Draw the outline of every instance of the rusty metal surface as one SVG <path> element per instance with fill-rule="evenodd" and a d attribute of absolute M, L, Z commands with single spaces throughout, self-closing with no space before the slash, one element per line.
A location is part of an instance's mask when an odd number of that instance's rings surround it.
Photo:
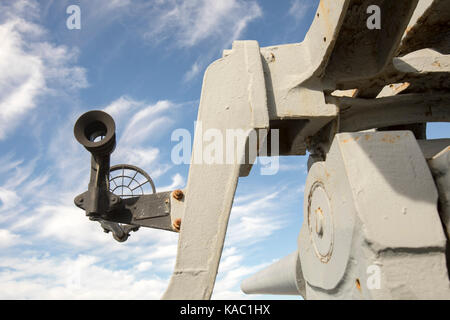
<path fill-rule="evenodd" d="M 449 44 L 450 32 L 449 24 L 450 18 L 450 2 L 447 0 L 421 0 L 419 3 L 403 38 L 400 46 L 398 50 L 398 55 L 402 56 L 408 53 L 424 48 L 432 48 L 443 54 L 450 54 L 450 42 Z"/>

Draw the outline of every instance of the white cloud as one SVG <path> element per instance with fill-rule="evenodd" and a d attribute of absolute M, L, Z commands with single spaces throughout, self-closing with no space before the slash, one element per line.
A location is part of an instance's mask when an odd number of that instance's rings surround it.
<path fill-rule="evenodd" d="M 0 173 L 5 173 L 18 166 L 24 162 L 24 160 L 23 159 L 17 160 L 19 159 L 14 159 L 14 155 L 15 154 L 9 153 L 0 158 Z"/>
<path fill-rule="evenodd" d="M 144 168 L 149 168 L 157 159 L 159 155 L 159 149 L 155 148 L 141 148 L 133 147 L 126 145 L 122 142 L 120 150 L 119 147 L 114 155 L 114 159 L 121 159 L 120 163 L 132 164 Z"/>
<path fill-rule="evenodd" d="M 121 97 L 111 103 L 106 107 L 102 110 L 104 111 L 112 116 L 113 118 L 120 119 L 124 114 L 129 113 L 142 104 L 142 102 L 137 101 L 129 97 L 125 96 L 121 96 Z"/>
<path fill-rule="evenodd" d="M 87 219 L 82 211 L 74 206 L 57 206 L 41 205 L 40 207 L 21 215 L 21 219 L 18 220 L 9 228 L 17 232 L 26 231 L 32 232 L 34 237 L 41 239 L 51 239 L 77 247 L 90 247 L 93 243 L 100 244 L 105 244 L 111 240 L 109 236 L 103 233 L 99 224 L 91 222 Z"/>
<path fill-rule="evenodd" d="M 177 173 L 172 178 L 172 182 L 170 185 L 161 187 L 158 187 L 157 190 L 159 192 L 169 191 L 177 189 L 182 187 L 185 185 L 185 181 L 183 177 L 181 175 Z"/>
<path fill-rule="evenodd" d="M 291 16 L 295 18 L 296 21 L 299 21 L 304 17 L 308 10 L 312 8 L 314 4 L 314 1 L 308 0 L 296 0 L 292 1 L 291 6 L 288 12 Z"/>
<path fill-rule="evenodd" d="M 259 265 L 251 266 L 252 267 L 241 265 L 237 266 L 228 272 L 222 277 L 216 283 L 214 292 L 212 298 L 215 299 L 227 300 L 230 299 L 257 299 L 260 297 L 254 296 L 250 296 L 246 295 L 239 289 L 241 284 L 242 280 L 251 275 L 264 268 L 267 264 L 263 264 Z"/>
<path fill-rule="evenodd" d="M 4 185 L 6 187 L 11 189 L 15 189 L 16 188 L 25 182 L 32 174 L 35 168 L 35 164 L 37 159 L 35 158 L 36 159 L 31 159 L 22 165 L 19 165 L 15 167 L 10 169 L 10 174 Z"/>
<path fill-rule="evenodd" d="M 192 1 L 169 1 L 169 4 L 165 3 L 156 9 L 158 13 L 157 18 L 151 26 L 151 30 L 146 35 L 150 38 L 156 40 L 166 37 L 170 34 L 179 46 L 184 47 L 190 47 L 199 43 L 204 40 L 214 38 L 219 40 L 222 45 L 228 45 L 234 40 L 239 37 L 241 33 L 252 20 L 262 16 L 262 11 L 258 4 L 254 1 L 228 0 L 208 1 L 210 0 L 196 0 Z"/>
<path fill-rule="evenodd" d="M 162 100 L 150 105 L 144 102 L 135 100 L 126 96 L 122 96 L 102 109 L 113 117 L 116 123 L 116 128 L 119 133 L 120 138 L 118 143 L 122 146 L 129 146 L 133 147 L 149 141 L 147 140 L 162 128 L 166 128 L 173 123 L 169 116 L 161 114 L 167 114 L 173 109 L 177 107 L 173 102 L 166 100 Z"/>
<path fill-rule="evenodd" d="M 0 68 L 0 141 L 4 138 L 14 129 L 24 116 L 37 106 L 37 100 L 40 96 L 51 93 L 55 94 L 53 88 L 58 87 L 68 90 L 86 87 L 87 83 L 85 69 L 71 64 L 76 60 L 77 52 L 64 46 L 58 46 L 45 41 L 45 30 L 37 24 L 24 20 L 20 15 L 24 11 L 29 12 L 31 7 L 35 11 L 35 2 L 20 1 L 14 6 L 0 5 L 4 18 L 0 20 Z"/>
<path fill-rule="evenodd" d="M 5 211 L 17 205 L 20 200 L 20 198 L 15 191 L 0 187 L 0 212 Z"/>
<path fill-rule="evenodd" d="M 303 173 L 307 173 L 307 167 L 305 163 L 299 161 L 298 163 L 289 163 L 291 164 L 281 163 L 279 165 L 279 171 L 288 171 L 292 172 L 293 171 L 300 171 L 300 169 Z"/>
<path fill-rule="evenodd" d="M 24 44 L 21 36 L 16 25 L 24 22 L 17 20 L 0 25 L 0 38 L 4 40 L 0 44 L 0 139 L 4 139 L 6 135 L 15 125 L 19 118 L 28 111 L 35 107 L 35 99 L 38 94 L 46 88 L 45 80 L 42 61 L 38 57 L 25 53 L 22 48 Z"/>
<path fill-rule="evenodd" d="M 187 72 L 185 74 L 182 81 L 187 82 L 191 80 L 196 76 L 198 75 L 201 69 L 200 63 L 196 62 L 191 66 L 191 69 Z"/>
<path fill-rule="evenodd" d="M 238 40 L 251 22 L 263 15 L 262 10 L 256 1 L 230 0 L 222 0 L 214 1 L 204 0 L 182 1 L 174 0 L 170 1 L 163 1 L 153 7 L 150 14 L 153 18 L 148 30 L 143 36 L 155 43 L 166 42 L 173 46 L 181 48 L 190 48 L 208 42 L 207 47 L 191 66 L 189 70 L 183 75 L 183 82 L 189 82 L 200 74 L 213 59 L 225 48 L 229 48 L 234 40 Z"/>
<path fill-rule="evenodd" d="M 2 286 L 0 293 L 0 299 L 158 299 L 166 289 L 167 279 L 162 279 L 151 273 L 146 275 L 138 270 L 129 269 L 125 270 L 116 270 L 99 265 L 97 257 L 80 255 L 74 259 L 61 258 L 49 256 L 44 257 L 10 258 L 0 260 L 0 267 L 4 270 L 0 271 L 0 282 Z"/>
<path fill-rule="evenodd" d="M 140 263 L 134 268 L 138 271 L 141 272 L 147 271 L 151 269 L 153 264 L 152 261 L 145 261 Z"/>
<path fill-rule="evenodd" d="M 135 100 L 126 96 L 122 96 L 102 109 L 113 117 L 116 123 L 116 128 L 118 140 L 116 149 L 112 156 L 112 163 L 125 163 L 135 165 L 148 171 L 151 168 L 150 174 L 153 179 L 157 178 L 172 167 L 168 164 L 159 163 L 160 155 L 160 149 L 154 146 L 156 143 L 155 138 L 170 127 L 175 122 L 171 118 L 172 111 L 179 106 L 168 100 L 163 100 L 159 101 L 154 104 L 148 104 L 144 102 Z"/>
<path fill-rule="evenodd" d="M 261 296 L 249 296 L 240 291 L 240 285 L 242 280 L 267 266 L 268 263 L 250 266 L 246 265 L 244 257 L 236 247 L 229 247 L 224 250 L 220 265 L 219 264 L 218 276 L 212 297 L 214 299 L 228 300 L 241 299 L 261 299 Z"/>
<path fill-rule="evenodd" d="M 286 215 L 280 214 L 274 214 L 281 208 L 280 204 L 282 195 L 282 191 L 266 190 L 262 191 L 253 190 L 240 196 L 236 197 L 231 214 L 223 253 L 219 267 L 218 275 L 212 299 L 263 299 L 266 297 L 259 295 L 254 295 L 248 296 L 241 292 L 240 287 L 241 282 L 246 278 L 267 266 L 270 263 L 251 264 L 251 254 L 249 248 L 256 244 L 267 240 L 277 231 L 281 230 L 286 224 Z"/>
<path fill-rule="evenodd" d="M 20 235 L 16 234 L 13 233 L 8 230 L 2 229 L 0 229 L 0 248 L 6 248 L 11 246 L 16 245 L 20 243 Z"/>
<path fill-rule="evenodd" d="M 121 8 L 127 6 L 131 4 L 131 0 L 106 0 L 108 1 L 103 1 L 108 9 L 116 9 Z"/>
<path fill-rule="evenodd" d="M 120 142 L 124 145 L 134 145 L 139 144 L 145 141 L 148 141 L 149 137 L 158 133 L 160 129 L 163 129 L 168 127 L 174 123 L 170 118 L 166 116 L 158 117 L 153 118 L 151 113 L 144 115 L 139 112 L 131 119 L 130 123 L 126 128 L 124 132 L 121 137 Z M 137 119 L 138 116 L 143 116 L 139 119 Z M 141 111 L 147 111 L 146 109 Z"/>

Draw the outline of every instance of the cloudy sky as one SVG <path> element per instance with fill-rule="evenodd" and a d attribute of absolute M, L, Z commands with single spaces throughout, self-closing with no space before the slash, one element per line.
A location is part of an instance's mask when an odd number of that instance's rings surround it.
<path fill-rule="evenodd" d="M 192 133 L 196 119 L 204 69 L 237 39 L 255 39 L 262 46 L 302 41 L 314 15 L 318 0 L 271 1 L 253 0 L 195 0 L 189 1 L 165 0 L 69 0 L 0 0 L 0 299 L 32 298 L 59 299 L 159 299 L 167 286 L 175 260 L 178 234 L 142 228 L 124 243 L 118 243 L 96 223 L 89 221 L 81 210 L 73 206 L 73 197 L 87 189 L 89 174 L 89 154 L 73 139 L 73 126 L 78 116 L 91 109 L 107 110 L 116 119 L 118 144 L 111 163 L 129 163 L 144 168 L 154 180 L 158 191 L 184 188 L 189 166 L 173 164 L 169 156 L 175 143 L 171 141 L 171 133 L 178 128 L 185 128 Z M 240 178 L 213 298 L 218 299 L 252 298 L 241 293 L 239 287 L 241 280 L 265 266 L 295 250 L 297 237 L 302 221 L 303 188 L 306 175 L 306 157 L 281 157 L 279 174 L 263 177 L 257 165 L 248 178 Z M 66 25 L 68 6 L 74 4 L 81 8 L 81 30 L 69 30 Z"/>

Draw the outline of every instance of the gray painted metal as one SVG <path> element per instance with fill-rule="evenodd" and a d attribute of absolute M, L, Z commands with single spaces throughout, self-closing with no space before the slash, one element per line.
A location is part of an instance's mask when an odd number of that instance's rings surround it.
<path fill-rule="evenodd" d="M 256 41 L 234 41 L 232 52 L 225 57 L 216 61 L 209 66 L 205 73 L 199 109 L 198 121 L 202 123 L 202 130 L 213 129 L 218 130 L 226 137 L 226 129 L 241 129 L 245 134 L 245 139 L 237 142 L 235 146 L 236 161 L 232 164 L 202 164 L 192 163 L 190 167 L 183 207 L 182 220 L 175 269 L 163 299 L 209 299 L 212 293 L 223 247 L 228 221 L 239 176 L 246 175 L 254 159 L 250 159 L 250 163 L 241 160 L 245 155 L 245 149 L 251 131 L 269 128 L 269 119 L 267 109 L 267 101 L 262 64 L 260 57 L 260 50 Z M 201 153 L 203 143 L 200 128 L 196 129 L 192 154 Z"/>
<path fill-rule="evenodd" d="M 412 133 L 408 131 L 381 132 L 340 133 L 336 135 L 325 161 L 316 161 L 309 170 L 304 193 L 304 221 L 298 240 L 298 251 L 259 272 L 242 283 L 242 288 L 245 293 L 282 294 L 292 294 L 301 282 L 305 287 L 306 294 L 301 295 L 308 299 L 450 299 L 450 285 L 446 260 L 446 249 L 447 239 L 440 219 L 446 225 L 447 220 L 446 210 L 448 189 L 448 140 L 431 141 L 423 152 Z M 444 203 L 439 212 L 437 207 L 438 191 L 446 193 L 441 199 Z M 447 144 L 443 151 L 430 157 L 427 164 L 425 156 Z M 430 161 L 437 161 L 433 169 L 438 180 L 433 179 L 429 166 Z"/>
<path fill-rule="evenodd" d="M 304 197 L 304 223 L 301 229 L 298 244 L 303 274 L 306 282 L 306 298 L 311 299 L 411 299 L 450 298 L 450 290 L 445 253 L 447 240 L 444 233 L 437 208 L 438 193 L 432 176 L 422 152 L 413 134 L 408 131 L 341 133 L 336 135 L 325 161 L 313 163 L 307 178 Z M 323 215 L 323 236 L 318 235 L 317 214 Z M 377 271 L 378 283 L 371 285 L 373 269 Z"/>
<path fill-rule="evenodd" d="M 304 202 L 304 222 L 298 240 L 298 254 L 292 254 L 244 283 L 245 292 L 272 293 L 300 293 L 308 299 L 359 299 L 450 298 L 449 274 L 445 260 L 450 261 L 448 249 L 448 149 L 435 150 L 445 142 L 424 142 L 426 123 L 434 121 L 450 122 L 449 94 L 450 86 L 450 39 L 448 31 L 449 0 L 321 0 L 314 20 L 303 42 L 260 48 L 256 41 L 235 41 L 231 50 L 225 50 L 222 58 L 212 63 L 205 72 L 197 120 L 203 124 L 195 130 L 193 157 L 185 190 L 176 192 L 141 196 L 132 200 L 123 200 L 108 191 L 109 155 L 115 147 L 114 121 L 98 110 L 82 116 L 75 126 L 75 137 L 92 153 L 91 176 L 88 191 L 74 200 L 93 219 L 103 219 L 169 230 L 172 225 L 181 226 L 175 269 L 163 299 L 209 299 L 213 291 L 238 178 L 249 175 L 255 156 L 246 153 L 251 131 L 259 132 L 261 144 L 269 142 L 266 129 L 279 129 L 280 155 L 303 155 L 310 152 Z M 235 164 L 206 164 L 196 162 L 195 155 L 203 151 L 202 130 L 216 129 L 224 136 L 227 129 L 241 129 L 245 137 L 235 145 L 236 159 Z M 378 5 L 382 12 L 382 29 L 368 30 L 366 23 L 368 5 Z M 373 282 L 367 270 L 379 270 L 379 282 Z M 106 137 L 99 142 L 92 139 L 99 135 Z M 116 225 L 105 226 L 114 231 Z M 128 201 L 138 204 L 135 209 Z M 284 268 L 288 273 L 276 272 Z M 381 285 L 374 290 L 373 283 Z"/>
<path fill-rule="evenodd" d="M 269 294 L 292 295 L 300 295 L 305 296 L 305 285 L 301 271 L 301 268 L 298 251 L 296 251 L 257 273 L 249 278 L 244 280 L 241 285 L 241 290 L 247 294 Z"/>
<path fill-rule="evenodd" d="M 439 213 L 447 235 L 447 238 L 450 238 L 450 142 L 448 142 L 446 147 L 429 159 L 428 162 L 436 184 L 438 190 L 439 196 Z"/>

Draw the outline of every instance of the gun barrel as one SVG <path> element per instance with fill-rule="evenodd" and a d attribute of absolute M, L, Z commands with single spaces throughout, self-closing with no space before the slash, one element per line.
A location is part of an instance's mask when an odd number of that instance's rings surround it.
<path fill-rule="evenodd" d="M 296 251 L 276 262 L 246 279 L 241 284 L 241 290 L 247 294 L 265 294 L 288 295 L 300 295 L 304 296 L 304 282 L 302 274 L 298 251 Z"/>

